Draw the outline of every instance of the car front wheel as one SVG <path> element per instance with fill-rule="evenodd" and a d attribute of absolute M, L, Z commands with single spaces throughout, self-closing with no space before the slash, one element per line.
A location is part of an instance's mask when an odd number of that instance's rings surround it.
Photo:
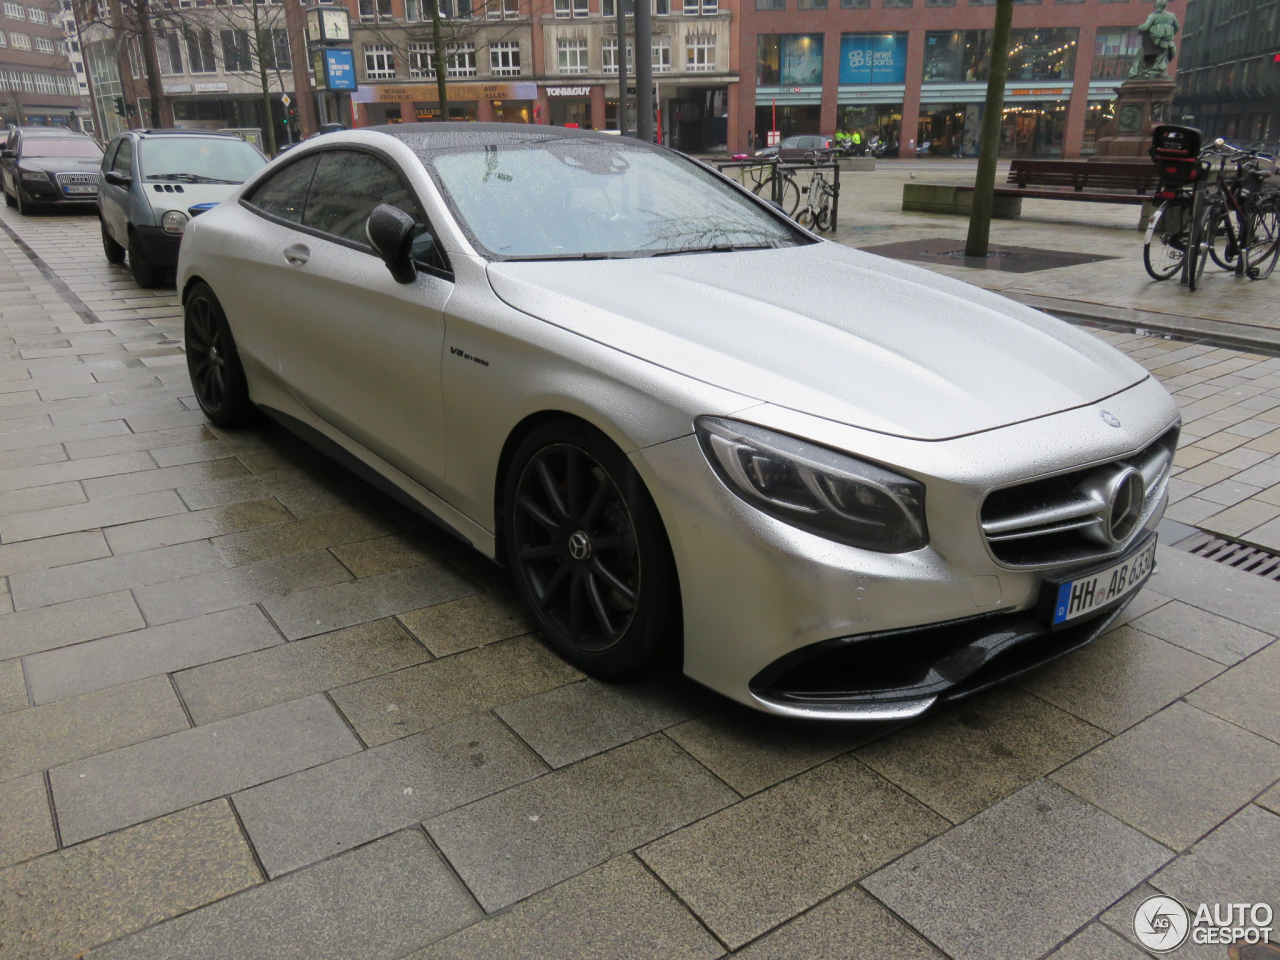
<path fill-rule="evenodd" d="M 128 250 L 129 266 L 134 279 L 142 288 L 152 288 L 160 286 L 163 282 L 165 277 L 164 269 L 150 261 L 142 249 L 138 236 L 135 232 L 130 239 Z"/>
<path fill-rule="evenodd" d="M 579 421 L 551 421 L 534 430 L 517 448 L 507 477 L 504 499 L 504 548 L 517 585 L 548 645 L 574 666 L 596 676 L 613 679 L 632 677 L 677 663 L 681 646 L 681 609 L 677 574 L 662 520 L 638 473 L 619 449 L 599 431 Z"/>

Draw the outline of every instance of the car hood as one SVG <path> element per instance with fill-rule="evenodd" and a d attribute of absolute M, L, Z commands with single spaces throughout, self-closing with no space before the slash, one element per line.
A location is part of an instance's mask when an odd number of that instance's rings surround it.
<path fill-rule="evenodd" d="M 19 162 L 19 167 L 24 170 L 39 171 L 50 173 L 99 173 L 101 166 L 101 157 L 93 158 L 24 157 Z"/>
<path fill-rule="evenodd" d="M 987 430 L 1092 403 L 1130 387 L 1149 376 L 1143 368 L 1083 330 L 985 290 L 909 265 L 828 242 L 784 249 L 614 260 L 494 262 L 487 269 L 496 296 L 519 310 L 652 363 L 744 395 L 850 425 L 907 438 L 939 440 Z"/>
<path fill-rule="evenodd" d="M 207 203 L 219 203 L 241 188 L 242 184 L 195 184 L 149 181 L 145 181 L 142 188 L 155 216 L 157 224 L 164 213 L 170 210 L 179 210 L 186 213 L 191 206 Z M 176 192 L 154 189 L 158 185 L 162 187 L 181 187 L 183 192 Z"/>

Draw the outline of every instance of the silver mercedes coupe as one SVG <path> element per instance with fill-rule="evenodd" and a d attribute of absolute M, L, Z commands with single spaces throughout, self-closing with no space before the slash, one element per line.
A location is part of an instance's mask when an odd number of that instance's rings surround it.
<path fill-rule="evenodd" d="M 816 238 L 716 171 L 667 149 L 599 133 L 538 126 L 407 124 L 329 135 L 292 149 L 187 228 L 178 266 L 189 369 L 198 401 L 212 423 L 229 426 L 258 408 L 508 568 L 546 643 L 588 674 L 619 679 L 668 665 L 742 703 L 777 714 L 844 719 L 903 719 L 980 690 L 1092 641 L 1149 577 L 1179 425 L 1175 402 L 1144 369 L 1084 331 L 972 285 Z"/>

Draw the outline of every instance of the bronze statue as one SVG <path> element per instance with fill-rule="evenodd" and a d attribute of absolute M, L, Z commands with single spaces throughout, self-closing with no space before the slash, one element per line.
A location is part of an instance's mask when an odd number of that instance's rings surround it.
<path fill-rule="evenodd" d="M 1180 23 L 1173 13 L 1166 10 L 1168 0 L 1155 0 L 1155 9 L 1138 29 L 1142 37 L 1142 48 L 1138 51 L 1128 77 L 1143 79 L 1168 79 L 1168 65 L 1177 52 L 1173 39 L 1180 30 Z"/>

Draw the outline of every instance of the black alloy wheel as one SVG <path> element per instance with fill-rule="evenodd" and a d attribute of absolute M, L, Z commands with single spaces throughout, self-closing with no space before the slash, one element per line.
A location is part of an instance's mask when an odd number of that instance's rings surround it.
<path fill-rule="evenodd" d="M 221 307 L 211 289 L 204 283 L 194 285 L 188 296 L 185 308 L 184 334 L 187 364 L 196 399 L 207 418 L 217 426 L 230 426 L 242 422 L 253 409 L 248 394 L 245 376 L 231 332 Z"/>
<path fill-rule="evenodd" d="M 536 430 L 518 449 L 506 486 L 505 547 L 518 585 L 548 643 L 569 662 L 599 677 L 620 678 L 638 675 L 668 663 L 679 639 L 679 602 L 674 565 L 660 516 L 634 468 L 609 440 L 585 424 L 565 422 Z"/>

